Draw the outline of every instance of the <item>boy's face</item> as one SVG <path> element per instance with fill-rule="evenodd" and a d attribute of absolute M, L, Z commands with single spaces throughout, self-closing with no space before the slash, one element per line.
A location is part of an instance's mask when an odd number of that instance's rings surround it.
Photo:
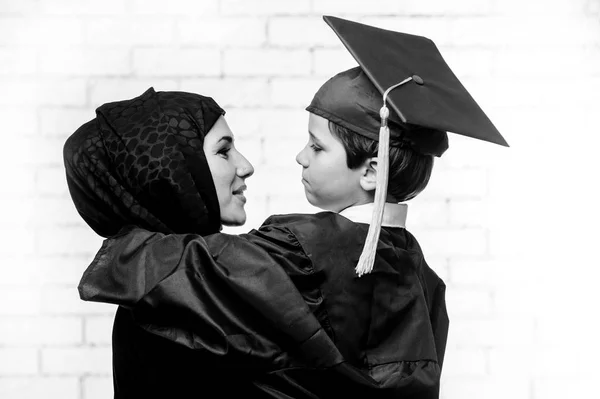
<path fill-rule="evenodd" d="M 296 161 L 303 167 L 302 174 L 302 181 L 307 199 L 312 205 L 328 211 L 338 212 L 350 206 L 367 202 L 368 194 L 361 188 L 360 179 L 364 168 L 349 169 L 346 162 L 346 153 L 342 144 L 329 130 L 328 120 L 310 112 L 309 121 L 309 142 L 296 157 Z"/>

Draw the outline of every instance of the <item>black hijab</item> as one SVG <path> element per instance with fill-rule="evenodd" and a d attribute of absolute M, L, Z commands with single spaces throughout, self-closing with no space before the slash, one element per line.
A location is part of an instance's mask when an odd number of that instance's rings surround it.
<path fill-rule="evenodd" d="M 149 230 L 167 233 L 194 233 L 204 235 L 219 231 L 221 227 L 218 199 L 212 178 L 203 149 L 204 137 L 224 112 L 212 98 L 185 92 L 156 92 L 152 87 L 140 96 L 132 99 L 104 104 L 96 110 L 96 117 L 82 126 L 68 138 L 63 151 L 68 187 L 75 206 L 82 217 L 98 235 L 106 237 L 116 234 L 122 227 L 133 224 Z"/>

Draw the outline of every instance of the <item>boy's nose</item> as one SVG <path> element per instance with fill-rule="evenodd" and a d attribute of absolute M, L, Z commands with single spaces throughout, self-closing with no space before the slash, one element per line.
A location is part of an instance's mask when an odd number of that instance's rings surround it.
<path fill-rule="evenodd" d="M 303 167 L 307 168 L 305 167 L 309 166 L 307 164 L 306 158 L 304 154 L 306 149 L 306 147 L 304 147 L 296 156 L 296 162 Z"/>

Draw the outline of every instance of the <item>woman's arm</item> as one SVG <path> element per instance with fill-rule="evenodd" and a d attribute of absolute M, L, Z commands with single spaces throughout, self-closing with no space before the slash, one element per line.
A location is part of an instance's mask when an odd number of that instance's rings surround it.
<path fill-rule="evenodd" d="M 202 237 L 195 235 L 167 235 L 134 228 L 106 240 L 92 263 L 85 272 L 79 285 L 80 295 L 83 300 L 112 303 L 131 309 L 137 321 L 147 330 L 194 349 L 202 349 L 242 364 L 268 367 L 290 367 L 294 361 L 308 362 L 313 367 L 327 367 L 342 361 L 339 353 L 314 316 L 282 266 L 286 262 L 293 263 L 285 256 L 270 253 L 263 248 L 273 244 L 266 242 L 263 246 L 256 242 L 266 238 L 254 237 L 251 241 L 243 237 L 218 234 L 208 237 L 210 248 Z"/>

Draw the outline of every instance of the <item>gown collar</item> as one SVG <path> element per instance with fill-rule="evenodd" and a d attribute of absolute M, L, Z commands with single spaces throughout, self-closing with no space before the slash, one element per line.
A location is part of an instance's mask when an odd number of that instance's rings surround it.
<path fill-rule="evenodd" d="M 385 203 L 383 216 L 382 227 L 388 227 L 405 228 L 407 215 L 407 204 Z M 352 206 L 339 212 L 340 215 L 356 223 L 361 223 L 370 224 L 374 206 L 374 202 L 362 205 Z"/>

